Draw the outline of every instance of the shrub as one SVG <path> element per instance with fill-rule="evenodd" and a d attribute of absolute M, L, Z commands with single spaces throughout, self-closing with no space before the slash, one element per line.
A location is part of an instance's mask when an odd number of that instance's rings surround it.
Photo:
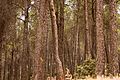
<path fill-rule="evenodd" d="M 94 77 L 95 75 L 95 60 L 91 59 L 87 59 L 89 60 L 85 60 L 81 65 L 77 66 L 77 73 L 79 78 L 85 78 L 86 76 L 90 76 Z"/>

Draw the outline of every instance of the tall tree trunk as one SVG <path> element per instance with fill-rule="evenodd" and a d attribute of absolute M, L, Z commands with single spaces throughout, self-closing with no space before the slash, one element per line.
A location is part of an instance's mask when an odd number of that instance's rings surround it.
<path fill-rule="evenodd" d="M 1 0 L 0 3 L 0 10 L 1 8 L 0 15 L 0 80 L 2 80 L 2 75 L 3 77 L 2 72 L 3 72 L 2 63 L 3 65 L 2 60 L 2 46 L 3 38 L 5 27 L 6 21 L 3 19 L 6 17 L 3 16 L 4 12 L 4 10 L 5 6 L 2 5 L 6 5 L 5 2 L 7 1 L 3 1 Z"/>
<path fill-rule="evenodd" d="M 118 51 L 117 47 L 118 49 L 117 42 L 117 28 L 116 15 L 116 0 L 109 0 L 109 4 L 110 18 L 110 23 L 109 21 L 110 29 L 110 33 L 111 31 L 110 36 L 110 55 L 109 53 L 110 57 L 109 55 L 110 61 L 110 73 L 114 75 L 114 76 L 118 76 L 117 75 L 119 72 L 118 56 Z"/>
<path fill-rule="evenodd" d="M 58 36 L 57 25 L 56 20 L 55 9 L 54 5 L 53 0 L 49 0 L 50 4 L 50 10 L 51 20 L 52 32 L 53 40 L 54 48 L 55 52 L 54 50 L 55 54 L 54 55 L 56 64 L 57 74 L 57 80 L 64 80 L 64 76 L 63 71 L 62 62 L 60 61 L 58 47 Z"/>
<path fill-rule="evenodd" d="M 29 60 L 28 62 L 29 52 L 29 38 L 28 34 L 29 36 L 28 26 L 29 16 L 29 12 L 28 12 L 30 7 L 30 3 L 29 0 L 26 0 L 25 3 L 25 13 L 24 11 L 25 15 L 24 27 L 23 36 L 23 50 L 22 57 L 21 68 L 22 66 L 21 73 L 21 80 L 29 80 L 29 78 L 28 73 L 29 75 L 28 70 L 28 64 Z"/>
<path fill-rule="evenodd" d="M 88 0 L 84 0 L 84 7 L 85 21 L 85 52 L 84 55 L 85 53 L 84 58 L 85 60 L 87 55 L 87 58 L 90 58 L 90 33 L 89 35 L 90 31 L 89 33 L 90 29 L 88 23 Z"/>
<path fill-rule="evenodd" d="M 2 80 L 4 75 L 3 76 L 4 72 L 4 59 L 3 58 L 4 54 L 2 53 L 4 53 L 3 46 L 3 36 L 5 40 L 6 35 L 5 37 L 6 30 L 5 32 L 5 30 L 9 28 L 9 30 L 11 25 L 10 24 L 12 23 L 11 18 L 13 18 L 13 14 L 15 14 L 11 12 L 14 10 L 13 5 L 9 4 L 13 1 L 4 0 L 0 0 L 0 11 L 1 9 L 0 14 L 0 80 Z"/>
<path fill-rule="evenodd" d="M 10 62 L 8 66 L 8 72 L 9 70 L 8 75 L 8 80 L 14 80 L 14 64 L 15 60 L 14 60 L 16 52 L 16 24 L 15 26 L 16 22 L 16 9 L 12 9 L 13 8 L 13 4 L 11 7 L 11 13 L 12 11 L 13 13 L 11 19 L 12 20 L 10 20 L 12 25 L 9 26 L 11 26 L 10 29 L 9 33 L 10 35 L 10 42 L 12 43 L 11 46 L 10 58 L 8 57 Z"/>
<path fill-rule="evenodd" d="M 2 42 L 4 31 L 5 25 L 5 21 L 1 19 L 0 22 L 0 80 L 2 80 Z"/>
<path fill-rule="evenodd" d="M 78 0 L 77 1 L 76 6 L 77 4 L 76 9 L 77 7 L 77 11 L 76 14 L 77 12 L 76 16 L 76 20 L 75 33 L 76 31 L 75 36 L 75 47 L 74 60 L 74 65 L 75 63 L 74 68 L 74 72 L 76 75 L 77 69 L 77 64 L 78 66 L 77 61 L 79 57 L 78 57 L 80 53 L 79 52 L 80 45 L 79 44 L 79 39 L 80 35 L 79 37 L 80 32 L 80 28 L 79 24 L 81 23 L 79 23 L 80 21 L 79 17 L 80 19 L 80 1 Z M 75 79 L 76 80 L 76 76 L 74 77 Z"/>
<path fill-rule="evenodd" d="M 58 44 L 59 46 L 58 47 L 60 58 L 63 64 L 63 69 L 65 69 L 64 62 L 64 0 L 60 0 L 60 24 L 58 28 Z"/>
<path fill-rule="evenodd" d="M 96 30 L 97 34 L 96 32 L 97 46 L 97 61 L 96 68 L 96 72 L 98 76 L 102 76 L 104 74 L 105 68 L 105 51 L 104 40 L 104 36 L 103 32 L 104 34 L 103 29 L 103 0 L 96 0 L 96 5 L 97 3 L 96 8 Z"/>
<path fill-rule="evenodd" d="M 36 1 L 36 5 L 38 8 L 38 13 L 37 11 L 38 15 L 38 22 L 39 20 L 38 26 L 36 30 L 37 30 L 36 33 L 35 49 L 34 60 L 34 80 L 46 80 L 44 79 L 45 77 L 44 71 L 45 69 L 45 63 L 44 65 L 45 61 L 44 56 L 46 55 L 43 55 L 47 52 L 45 52 L 46 40 L 46 36 L 47 24 L 46 26 L 47 21 L 46 20 L 47 16 L 46 13 L 47 15 L 47 10 L 48 4 L 46 0 L 38 0 L 40 1 Z"/>
<path fill-rule="evenodd" d="M 96 57 L 96 23 L 95 25 L 96 21 L 95 17 L 96 5 L 95 0 L 92 0 L 92 24 L 91 35 L 92 43 L 91 52 L 92 56 L 91 54 L 92 59 L 95 59 Z"/>

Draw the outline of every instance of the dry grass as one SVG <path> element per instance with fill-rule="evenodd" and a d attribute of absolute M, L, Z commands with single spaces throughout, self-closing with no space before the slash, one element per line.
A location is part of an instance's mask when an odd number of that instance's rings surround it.
<path fill-rule="evenodd" d="M 89 78 L 91 77 L 84 79 L 76 79 L 78 80 L 120 80 L 120 77 L 112 77 L 114 78 L 107 77 L 103 78 L 99 77 L 97 79 Z M 56 80 L 56 76 L 54 79 L 53 77 L 50 79 L 50 77 L 48 77 L 47 80 L 52 80 Z M 67 80 L 72 80 L 70 79 L 64 79 Z M 74 80 L 75 80 L 75 79 L 71 79 Z"/>
<path fill-rule="evenodd" d="M 104 78 L 100 78 L 100 77 L 96 79 L 91 78 L 83 79 L 76 79 L 79 80 L 120 80 L 120 77 L 108 78 L 110 77 Z M 73 80 L 74 80 L 74 79 L 73 78 Z"/>

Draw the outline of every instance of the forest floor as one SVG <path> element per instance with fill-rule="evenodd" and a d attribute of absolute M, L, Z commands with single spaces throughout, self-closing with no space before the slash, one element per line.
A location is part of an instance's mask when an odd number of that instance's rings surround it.
<path fill-rule="evenodd" d="M 100 77 L 96 79 L 97 78 L 93 78 L 89 77 L 90 78 L 82 79 L 64 79 L 67 80 L 120 80 L 120 77 L 112 77 L 114 78 L 106 77 L 102 78 Z M 56 78 L 52 78 L 51 80 L 56 80 Z M 50 80 L 50 76 L 49 78 L 46 80 Z"/>
<path fill-rule="evenodd" d="M 118 77 L 116 78 L 101 78 L 95 79 L 91 78 L 83 79 L 76 79 L 79 80 L 120 80 L 120 76 L 118 79 Z M 75 80 L 74 78 L 73 80 Z"/>

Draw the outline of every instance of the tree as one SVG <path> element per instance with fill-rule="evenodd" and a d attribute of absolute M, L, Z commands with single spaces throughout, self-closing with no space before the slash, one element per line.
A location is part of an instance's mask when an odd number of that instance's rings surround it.
<path fill-rule="evenodd" d="M 29 15 L 30 1 L 29 0 L 25 0 L 25 4 L 24 2 L 25 6 L 24 4 L 25 10 L 24 12 L 25 16 L 24 14 L 25 18 L 24 23 L 23 38 L 23 49 L 21 63 L 22 68 L 21 72 L 22 76 L 21 75 L 21 80 L 29 80 L 30 79 L 29 72 L 29 67 L 28 69 L 29 65 L 29 59 L 30 55 L 29 48 L 29 24 L 28 26 L 29 20 Z M 24 64 L 23 65 L 23 63 L 24 63 Z"/>
<path fill-rule="evenodd" d="M 88 23 L 89 25 L 88 20 L 88 1 L 86 0 L 84 0 L 84 7 L 85 21 L 85 55 L 84 53 L 85 57 L 84 55 L 85 59 L 86 59 L 86 54 L 89 59 L 90 57 L 90 29 Z"/>
<path fill-rule="evenodd" d="M 9 33 L 13 32 L 11 31 L 10 30 L 12 26 L 12 29 L 15 24 L 16 20 L 15 21 L 15 16 L 14 15 L 16 14 L 15 7 L 14 8 L 13 4 L 9 4 L 15 1 L 13 0 L 14 1 L 3 0 L 5 1 L 1 0 L 0 1 L 0 11 L 1 9 L 0 14 L 0 80 L 7 79 L 7 76 L 8 74 L 8 80 L 10 76 L 9 76 L 8 72 L 12 74 L 13 73 L 9 72 L 10 71 L 9 66 L 10 63 L 6 61 L 8 61 L 8 56 L 5 56 L 7 52 L 8 49 L 6 49 L 6 45 L 4 43 L 8 44 L 5 42 L 8 40 L 5 40 L 9 37 L 10 40 L 11 36 Z M 12 53 L 11 51 L 10 55 Z M 7 62 L 7 66 L 6 64 Z M 10 66 L 12 66 L 11 64 Z"/>
<path fill-rule="evenodd" d="M 97 46 L 97 60 L 96 69 L 96 73 L 98 76 L 102 76 L 104 74 L 105 66 L 105 51 L 104 40 L 103 27 L 103 0 L 96 0 L 96 36 L 97 42 L 96 40 Z"/>
<path fill-rule="evenodd" d="M 44 48 L 46 45 L 46 40 L 45 42 L 46 38 L 45 40 L 47 26 L 46 23 L 47 23 L 46 20 L 47 16 L 46 13 L 48 12 L 46 12 L 48 5 L 46 0 L 39 0 L 39 2 L 36 1 L 36 5 L 38 9 L 37 13 L 38 15 L 38 26 L 36 30 L 37 30 L 36 33 L 35 47 L 34 62 L 34 80 L 44 80 L 44 75 L 45 77 L 44 71 L 45 67 L 44 69 L 44 61 L 45 63 L 44 55 L 45 53 Z"/>
<path fill-rule="evenodd" d="M 77 0 L 76 7 L 76 13 L 75 17 L 76 15 L 76 20 L 75 25 L 76 23 L 75 28 L 75 47 L 74 60 L 74 74 L 76 74 L 77 70 L 77 64 L 78 66 L 77 61 L 79 62 L 80 59 L 80 48 L 79 50 L 80 46 L 79 38 L 80 36 L 79 37 L 80 31 L 80 18 L 79 20 L 80 16 L 80 3 L 79 5 L 80 1 L 81 0 Z M 73 78 L 77 79 L 76 76 Z M 78 56 L 79 56 L 79 57 L 78 58 Z M 79 64 L 80 64 L 81 63 L 79 63 Z"/>
<path fill-rule="evenodd" d="M 64 64 L 64 0 L 60 0 L 60 24 L 58 28 L 58 41 L 59 49 L 58 47 L 60 57 L 63 64 L 63 69 L 65 67 Z"/>
<path fill-rule="evenodd" d="M 120 14 L 116 12 L 119 8 L 120 0 L 0 0 L 0 80 L 41 80 L 52 79 L 57 77 L 57 80 L 64 80 L 65 76 L 65 68 L 67 68 L 71 71 L 66 71 L 72 74 L 74 79 L 77 79 L 76 74 L 82 75 L 80 69 L 87 66 L 81 64 L 87 64 L 84 62 L 88 61 L 88 63 L 94 63 L 97 67 L 89 65 L 87 68 L 92 68 L 90 75 L 91 76 L 95 75 L 95 67 L 97 76 L 106 75 L 106 70 L 108 76 L 108 72 L 114 76 L 115 76 L 119 73 L 120 61 L 118 66 L 118 54 L 120 59 L 119 51 L 120 41 L 116 39 L 120 37 L 120 30 L 118 24 L 120 24 L 120 17 L 119 19 Z M 83 74 L 86 76 L 89 75 L 89 70 L 83 70 Z M 92 57 L 92 62 L 91 60 Z"/>
<path fill-rule="evenodd" d="M 53 38 L 54 50 L 55 50 L 54 53 L 55 60 L 56 64 L 57 74 L 57 80 L 64 80 L 64 76 L 63 71 L 62 62 L 60 61 L 58 47 L 58 33 L 56 20 L 55 9 L 54 5 L 53 0 L 49 0 L 49 3 L 50 7 L 49 5 L 50 9 L 51 20 L 52 34 Z"/>
<path fill-rule="evenodd" d="M 4 27 L 5 22 L 4 19 L 3 21 L 1 17 L 0 26 L 0 80 L 2 78 L 1 74 L 2 76 L 1 72 L 2 74 L 2 40 L 4 32 L 5 25 Z"/>
<path fill-rule="evenodd" d="M 110 15 L 109 13 L 110 17 L 109 25 L 110 27 L 110 47 L 109 60 L 110 66 L 109 64 L 110 68 L 110 73 L 115 76 L 117 76 L 117 75 L 119 72 L 118 56 L 118 51 L 117 38 L 118 40 L 117 36 L 118 38 L 117 33 L 117 24 L 116 19 L 117 21 L 116 14 L 116 0 L 109 0 L 109 7 Z"/>
<path fill-rule="evenodd" d="M 2 79 L 2 71 L 3 71 L 3 68 L 2 68 L 2 42 L 3 42 L 3 37 L 5 32 L 5 28 L 7 23 L 6 23 L 6 20 L 5 20 L 6 19 L 6 16 L 3 16 L 3 14 L 6 14 L 4 13 L 4 8 L 6 7 L 2 5 L 5 5 L 6 3 L 5 3 L 6 1 L 2 1 L 2 0 L 0 1 L 0 3 L 4 3 L 0 5 L 0 8 L 2 11 L 0 12 L 0 79 Z M 5 18 L 5 19 L 4 19 Z"/>
<path fill-rule="evenodd" d="M 95 5 L 96 6 L 95 0 L 92 0 L 92 11 L 91 9 L 92 13 L 91 12 L 92 16 L 92 26 L 91 33 L 91 37 L 92 41 L 91 39 L 92 46 L 91 51 L 92 57 L 91 55 L 92 59 L 95 59 L 96 57 L 96 19 L 95 21 L 96 15 L 95 17 L 96 9 Z"/>

